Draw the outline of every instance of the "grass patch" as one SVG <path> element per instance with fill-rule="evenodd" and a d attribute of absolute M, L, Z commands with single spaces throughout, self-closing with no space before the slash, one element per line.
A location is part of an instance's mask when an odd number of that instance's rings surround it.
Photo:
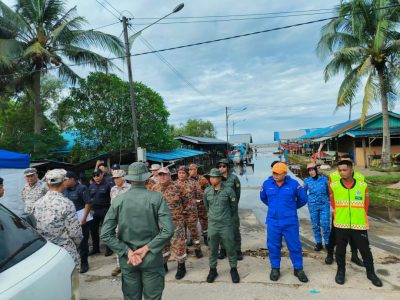
<path fill-rule="evenodd" d="M 383 175 L 376 175 L 366 176 L 366 182 L 372 185 L 380 185 L 384 184 L 387 185 L 396 183 L 400 181 L 400 174 L 387 174 Z"/>
<path fill-rule="evenodd" d="M 393 167 L 383 168 L 374 166 L 370 166 L 369 168 L 371 171 L 388 172 L 400 172 L 400 167 Z"/>
<path fill-rule="evenodd" d="M 375 206 L 379 206 L 400 208 L 400 190 L 396 189 L 390 189 L 386 187 L 382 186 L 369 186 L 368 188 L 370 201 L 370 205 Z"/>

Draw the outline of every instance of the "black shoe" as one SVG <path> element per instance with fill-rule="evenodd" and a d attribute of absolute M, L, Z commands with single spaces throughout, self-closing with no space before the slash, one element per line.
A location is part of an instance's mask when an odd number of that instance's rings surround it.
<path fill-rule="evenodd" d="M 197 258 L 202 258 L 203 256 L 202 250 L 200 249 L 195 249 L 195 254 Z"/>
<path fill-rule="evenodd" d="M 308 282 L 308 279 L 306 275 L 302 269 L 296 269 L 298 270 L 294 270 L 294 275 L 300 280 L 298 281 L 305 283 L 303 282 Z"/>
<path fill-rule="evenodd" d="M 321 251 L 323 248 L 322 243 L 317 243 L 314 248 L 314 251 Z"/>
<path fill-rule="evenodd" d="M 237 260 L 241 261 L 242 259 L 243 261 L 243 254 L 241 250 L 240 250 L 236 252 L 237 256 Z"/>
<path fill-rule="evenodd" d="M 80 273 L 86 273 L 89 269 L 89 267 L 87 259 L 83 259 L 85 260 L 81 260 L 80 271 Z"/>
<path fill-rule="evenodd" d="M 329 265 L 331 265 L 332 264 L 334 259 L 333 256 L 333 251 L 328 250 L 328 253 L 325 259 L 325 263 Z"/>
<path fill-rule="evenodd" d="M 190 238 L 191 239 L 187 240 L 186 245 L 189 246 L 193 246 L 193 240 Z"/>
<path fill-rule="evenodd" d="M 92 249 L 88 254 L 88 256 L 90 256 L 100 253 L 99 249 Z"/>
<path fill-rule="evenodd" d="M 226 255 L 226 250 L 221 248 L 219 252 L 218 259 L 224 259 L 225 258 L 227 254 Z"/>
<path fill-rule="evenodd" d="M 203 235 L 204 244 L 207 246 L 208 246 L 208 235 L 209 234 L 205 233 Z"/>
<path fill-rule="evenodd" d="M 240 282 L 240 278 L 238 273 L 237 268 L 231 268 L 230 272 L 232 281 L 234 283 L 238 283 Z"/>
<path fill-rule="evenodd" d="M 379 279 L 375 273 L 376 272 L 367 272 L 367 277 L 373 284 L 374 285 L 378 287 L 382 287 L 383 285 L 382 281 Z"/>
<path fill-rule="evenodd" d="M 210 270 L 206 280 L 209 284 L 210 283 L 214 282 L 218 275 L 217 270 L 216 268 L 210 268 Z"/>
<path fill-rule="evenodd" d="M 356 252 L 354 252 L 353 254 L 352 252 L 351 262 L 352 262 L 361 267 L 365 267 L 364 263 L 363 262 L 358 256 Z"/>
<path fill-rule="evenodd" d="M 273 268 L 270 273 L 270 279 L 273 281 L 277 281 L 279 279 L 280 275 L 280 269 L 276 268 Z"/>
<path fill-rule="evenodd" d="M 113 253 L 113 252 L 110 248 L 106 247 L 106 250 L 104 256 L 107 257 L 112 255 Z"/>
<path fill-rule="evenodd" d="M 169 271 L 167 263 L 164 263 L 164 267 L 165 273 L 169 273 L 167 272 Z"/>
<path fill-rule="evenodd" d="M 343 285 L 345 281 L 345 269 L 339 268 L 338 268 L 335 278 L 335 282 L 338 284 Z"/>
<path fill-rule="evenodd" d="M 176 272 L 175 278 L 178 280 L 182 279 L 185 276 L 186 272 L 185 263 L 178 263 L 177 274 Z"/>

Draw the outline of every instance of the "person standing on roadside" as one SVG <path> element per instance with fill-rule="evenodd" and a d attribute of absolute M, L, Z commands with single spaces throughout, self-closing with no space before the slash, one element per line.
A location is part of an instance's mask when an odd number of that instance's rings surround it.
<path fill-rule="evenodd" d="M 146 182 L 146 188 L 150 190 L 159 182 L 158 177 L 158 171 L 161 167 L 161 165 L 157 164 L 152 164 L 150 168 L 151 176 Z"/>
<path fill-rule="evenodd" d="M 209 283 L 213 283 L 218 275 L 217 271 L 218 255 L 218 248 L 221 242 L 222 242 L 226 249 L 231 270 L 230 269 L 231 278 L 233 283 L 240 283 L 240 278 L 237 269 L 237 259 L 236 246 L 234 237 L 236 210 L 238 210 L 236 193 L 222 181 L 223 175 L 218 169 L 213 168 L 208 175 L 210 178 L 211 186 L 207 187 L 204 193 L 204 203 L 208 213 L 209 223 L 208 233 L 209 255 L 209 262 L 210 270 L 206 280 Z"/>
<path fill-rule="evenodd" d="M 260 193 L 261 201 L 268 206 L 268 211 L 266 220 L 267 228 L 267 245 L 271 267 L 270 280 L 277 281 L 280 276 L 280 268 L 282 241 L 282 237 L 284 237 L 294 269 L 294 275 L 302 282 L 308 282 L 308 278 L 303 270 L 303 265 L 302 246 L 300 241 L 299 226 L 299 222 L 296 210 L 302 207 L 307 203 L 307 196 L 303 188 L 298 182 L 287 175 L 287 167 L 285 163 L 280 162 L 273 164 L 272 171 L 272 177 L 268 178 L 263 184 Z"/>
<path fill-rule="evenodd" d="M 241 192 L 241 186 L 239 178 L 234 174 L 230 170 L 230 163 L 229 159 L 222 159 L 218 162 L 217 166 L 222 175 L 223 175 L 224 185 L 229 187 L 233 189 L 236 195 L 236 205 L 240 204 L 239 203 Z M 243 259 L 243 255 L 241 249 L 241 244 L 240 223 L 239 212 L 237 208 L 233 221 L 234 231 L 234 236 L 236 248 L 237 257 L 238 261 Z M 226 257 L 226 251 L 223 244 L 221 246 L 219 254 L 219 259 L 222 259 Z"/>
<path fill-rule="evenodd" d="M 86 186 L 78 182 L 78 177 L 76 173 L 71 171 L 67 171 L 63 184 L 65 189 L 64 190 L 63 195 L 71 201 L 74 205 L 77 212 L 82 211 L 77 215 L 81 217 L 79 219 L 83 236 L 79 246 L 79 251 L 81 262 L 80 273 L 86 273 L 89 269 L 88 259 L 89 247 L 89 243 L 88 245 L 90 230 L 89 232 L 90 222 L 92 221 L 87 222 L 87 218 L 90 212 L 91 208 L 91 201 L 90 196 L 88 190 Z"/>
<path fill-rule="evenodd" d="M 32 213 L 33 206 L 38 199 L 44 196 L 47 192 L 47 187 L 39 180 L 36 168 L 27 168 L 24 172 L 26 183 L 22 191 L 22 200 L 24 204 L 24 213 Z"/>
<path fill-rule="evenodd" d="M 93 244 L 92 249 L 89 253 L 89 256 L 100 253 L 100 246 L 99 229 L 110 206 L 111 199 L 110 197 L 111 185 L 104 177 L 103 173 L 99 168 L 93 172 L 93 183 L 89 187 L 89 191 L 92 203 L 93 216 L 93 220 L 91 223 L 90 230 Z M 114 252 L 106 246 L 105 256 L 110 256 Z"/>
<path fill-rule="evenodd" d="M 336 243 L 335 236 L 336 238 L 335 229 L 333 225 L 334 221 L 334 217 L 332 214 L 332 223 L 331 230 L 329 238 L 329 243 L 327 249 L 327 256 L 325 259 L 325 264 L 332 264 L 333 260 L 334 250 Z M 351 249 L 351 261 L 360 267 L 364 267 L 364 263 L 358 256 L 358 251 L 356 245 L 354 241 L 350 239 L 349 242 Z M 338 169 L 329 174 L 329 185 L 334 182 L 340 181 L 341 177 Z M 365 176 L 359 172 L 353 169 L 353 178 L 360 182 L 365 182 Z M 345 154 L 340 157 L 340 161 L 345 160 L 352 161 L 350 155 Z"/>
<path fill-rule="evenodd" d="M 316 163 L 307 163 L 307 169 L 309 176 L 304 181 L 304 189 L 308 197 L 308 206 L 315 240 L 316 244 L 313 251 L 320 251 L 323 249 L 322 242 L 322 237 L 325 245 L 325 249 L 329 248 L 330 222 L 330 212 L 329 191 L 328 180 L 325 176 L 318 174 L 318 169 Z M 321 229 L 322 231 L 322 236 L 321 236 Z"/>
<path fill-rule="evenodd" d="M 205 245 L 208 245 L 207 239 L 208 233 L 208 219 L 207 212 L 204 205 L 204 191 L 210 184 L 207 179 L 203 176 L 198 174 L 198 166 L 194 163 L 189 165 L 189 179 L 195 182 L 200 185 L 200 188 L 199 193 L 196 199 L 197 210 L 198 212 L 198 218 L 201 225 L 202 233 Z"/>
<path fill-rule="evenodd" d="M 157 300 L 161 299 L 165 284 L 165 273 L 163 265 L 162 249 L 172 236 L 174 231 L 171 215 L 166 202 L 160 193 L 148 191 L 145 187 L 145 181 L 151 176 L 144 163 L 136 162 L 129 166 L 128 173 L 125 178 L 132 186 L 129 190 L 117 196 L 113 201 L 104 221 L 101 232 L 101 238 L 118 254 L 120 262 L 122 275 L 122 290 L 125 300 L 153 299 Z M 118 225 L 118 234 L 115 232 Z"/>
<path fill-rule="evenodd" d="M 331 196 L 331 204 L 334 211 L 334 223 L 336 239 L 336 260 L 338 268 L 335 278 L 336 283 L 342 285 L 345 281 L 346 249 L 349 240 L 353 241 L 360 252 L 366 268 L 367 277 L 376 287 L 381 287 L 382 283 L 375 273 L 374 269 L 373 258 L 369 244 L 368 234 L 367 230 L 369 229 L 368 218 L 369 198 L 367 184 L 363 181 L 357 181 L 354 177 L 353 163 L 348 160 L 343 160 L 338 163 L 338 169 L 341 179 L 330 184 Z"/>
<path fill-rule="evenodd" d="M 115 185 L 111 188 L 110 195 L 111 199 L 111 203 L 112 205 L 113 201 L 117 196 L 122 194 L 126 192 L 130 189 L 131 185 L 124 179 L 125 174 L 126 175 L 124 170 L 118 169 L 113 169 L 112 174 L 112 176 L 114 180 Z M 121 271 L 118 253 L 116 256 L 116 267 L 112 270 L 111 275 L 113 276 L 117 276 Z M 116 232 L 118 235 L 118 228 L 117 226 Z"/>

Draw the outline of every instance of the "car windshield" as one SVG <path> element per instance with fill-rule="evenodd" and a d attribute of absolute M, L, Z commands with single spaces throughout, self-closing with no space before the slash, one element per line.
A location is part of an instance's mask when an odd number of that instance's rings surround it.
<path fill-rule="evenodd" d="M 2 205 L 0 203 L 0 273 L 26 258 L 46 244 L 46 240 L 42 237 L 25 221 L 14 214 Z"/>

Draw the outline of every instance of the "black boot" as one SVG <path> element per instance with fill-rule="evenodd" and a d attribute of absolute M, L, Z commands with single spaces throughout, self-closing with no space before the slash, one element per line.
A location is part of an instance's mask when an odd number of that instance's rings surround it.
<path fill-rule="evenodd" d="M 167 272 L 169 271 L 167 263 L 164 263 L 164 267 L 165 273 L 169 273 Z"/>
<path fill-rule="evenodd" d="M 208 234 L 207 233 L 203 233 L 203 237 L 204 243 L 207 247 L 208 245 Z"/>
<path fill-rule="evenodd" d="M 294 271 L 294 275 L 298 278 L 300 282 L 308 282 L 308 279 L 306 275 L 303 270 L 304 269 L 295 269 Z"/>
<path fill-rule="evenodd" d="M 352 253 L 351 262 L 352 262 L 361 267 L 365 267 L 364 263 L 363 262 L 358 256 L 357 251 L 353 252 Z"/>
<path fill-rule="evenodd" d="M 221 248 L 219 252 L 218 259 L 223 259 L 225 258 L 227 254 L 226 255 L 226 250 L 222 248 Z"/>
<path fill-rule="evenodd" d="M 216 268 L 210 268 L 210 270 L 206 280 L 209 284 L 210 283 L 214 282 L 218 275 L 217 270 Z"/>
<path fill-rule="evenodd" d="M 197 258 L 202 258 L 203 256 L 202 250 L 200 249 L 195 249 L 195 254 Z"/>
<path fill-rule="evenodd" d="M 314 251 L 321 251 L 323 248 L 322 243 L 317 243 L 314 248 Z"/>
<path fill-rule="evenodd" d="M 179 280 L 183 278 L 185 276 L 186 272 L 185 263 L 178 263 L 177 272 L 175 276 L 176 279 Z"/>
<path fill-rule="evenodd" d="M 232 281 L 234 283 L 238 283 L 240 282 L 240 278 L 236 267 L 235 268 L 231 268 L 230 272 Z"/>
<path fill-rule="evenodd" d="M 239 250 L 236 252 L 237 256 L 237 260 L 241 260 L 239 261 L 243 260 L 243 254 L 241 250 Z"/>
<path fill-rule="evenodd" d="M 113 252 L 107 245 L 106 248 L 105 255 L 103 255 L 107 257 L 112 255 L 113 253 Z"/>
<path fill-rule="evenodd" d="M 374 271 L 373 267 L 372 269 L 368 270 L 367 271 L 367 277 L 373 284 L 374 285 L 378 287 L 382 287 L 383 285 L 381 280 L 379 279 Z"/>
<path fill-rule="evenodd" d="M 88 261 L 87 258 L 82 258 L 81 261 L 80 269 L 80 273 L 86 273 L 89 269 Z"/>
<path fill-rule="evenodd" d="M 271 272 L 270 273 L 270 279 L 273 281 L 277 281 L 279 279 L 280 275 L 280 269 L 276 268 L 272 268 Z"/>
<path fill-rule="evenodd" d="M 327 251 L 327 255 L 325 259 L 325 263 L 329 265 L 331 265 L 333 262 L 333 251 L 332 249 L 328 249 Z"/>
<path fill-rule="evenodd" d="M 335 278 L 335 282 L 338 284 L 343 285 L 345 281 L 345 268 L 339 267 L 338 266 L 337 272 Z"/>

